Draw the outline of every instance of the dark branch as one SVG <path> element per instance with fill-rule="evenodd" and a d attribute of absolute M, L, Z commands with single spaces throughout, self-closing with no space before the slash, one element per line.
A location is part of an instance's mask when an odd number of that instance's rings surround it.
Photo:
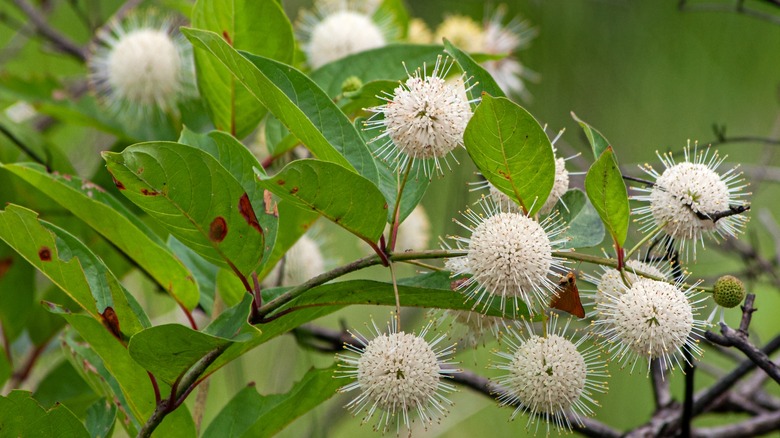
<path fill-rule="evenodd" d="M 13 0 L 14 4 L 28 17 L 40 35 L 49 41 L 60 51 L 70 55 L 82 62 L 85 62 L 87 58 L 86 53 L 81 47 L 64 35 L 50 26 L 41 13 L 32 5 L 25 0 Z"/>
<path fill-rule="evenodd" d="M 750 437 L 765 434 L 780 428 L 780 411 L 776 411 L 763 414 L 738 423 L 725 426 L 710 428 L 697 429 L 693 436 L 699 438 L 715 438 Z"/>
<path fill-rule="evenodd" d="M 735 330 L 724 323 L 720 323 L 721 331 L 721 336 L 709 331 L 705 333 L 705 337 L 712 342 L 725 346 L 731 346 L 735 347 L 741 351 L 752 361 L 778 383 L 780 383 L 780 370 L 776 364 L 763 352 L 756 347 L 749 341 L 747 332 L 753 312 L 757 310 L 753 306 L 755 298 L 755 294 L 748 294 L 742 308 L 743 314 L 739 329 Z"/>

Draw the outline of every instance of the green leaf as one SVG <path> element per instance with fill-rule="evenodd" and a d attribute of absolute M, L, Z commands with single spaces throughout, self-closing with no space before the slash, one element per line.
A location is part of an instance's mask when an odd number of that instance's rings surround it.
<path fill-rule="evenodd" d="M 193 8 L 192 23 L 194 27 L 214 32 L 220 35 L 235 49 L 243 50 L 287 63 L 291 62 L 295 42 L 292 27 L 279 2 L 272 0 L 198 0 Z M 221 62 L 208 52 L 196 49 L 194 53 L 197 72 L 198 86 L 215 127 L 220 130 L 230 132 L 239 138 L 244 138 L 252 132 L 266 112 L 265 107 L 247 91 Z"/>
<path fill-rule="evenodd" d="M 25 331 L 29 322 L 29 318 L 36 308 L 35 299 L 35 269 L 11 248 L 0 242 L 0 321 L 3 331 L 3 336 L 10 342 L 15 341 L 19 335 Z M 3 373 L 0 371 L 0 380 L 2 380 Z M 0 369 L 4 368 L 0 363 Z"/>
<path fill-rule="evenodd" d="M 179 302 L 190 310 L 198 304 L 198 288 L 188 270 L 165 246 L 158 236 L 116 199 L 100 187 L 74 176 L 48 173 L 43 166 L 29 163 L 3 165 L 3 167 L 26 181 L 44 193 L 100 233 L 140 266 Z"/>
<path fill-rule="evenodd" d="M 63 405 L 57 405 L 49 411 L 44 410 L 31 396 L 28 391 L 14 390 L 6 397 L 0 397 L 0 430 L 3 436 L 33 438 L 46 438 L 54 436 L 81 438 L 88 438 L 89 434 L 79 420 Z"/>
<path fill-rule="evenodd" d="M 238 334 L 240 330 L 246 326 L 250 311 L 253 298 L 252 294 L 244 293 L 241 302 L 229 308 L 223 312 L 210 324 L 202 332 L 212 336 L 229 339 L 235 338 Z"/>
<path fill-rule="evenodd" d="M 386 96 L 385 92 L 391 95 L 395 88 L 399 86 L 398 81 L 386 80 L 378 80 L 365 83 L 360 89 L 352 92 L 345 93 L 344 98 L 347 102 L 342 104 L 341 108 L 344 113 L 349 114 L 357 113 L 366 108 L 380 106 L 386 103 L 381 96 Z M 377 135 L 377 131 L 364 131 L 364 140 L 366 136 L 366 132 L 371 136 Z M 359 131 L 362 131 L 361 124 L 356 119 L 355 124 Z"/>
<path fill-rule="evenodd" d="M 152 327 L 138 333 L 132 337 L 128 346 L 128 350 L 134 361 L 166 383 L 171 384 L 175 381 L 208 353 L 212 351 L 225 347 L 230 344 L 230 340 L 209 335 L 205 333 L 196 331 L 179 324 L 166 324 Z"/>
<path fill-rule="evenodd" d="M 582 120 L 578 118 L 574 112 L 570 112 L 572 117 L 582 128 L 592 148 L 595 159 L 598 159 L 606 148 L 610 146 L 609 141 L 597 130 Z"/>
<path fill-rule="evenodd" d="M 266 58 L 245 54 L 240 54 L 229 46 L 222 38 L 211 32 L 189 29 L 181 29 L 194 46 L 208 50 L 225 64 L 228 68 L 255 97 L 261 102 L 317 157 L 323 160 L 339 164 L 350 170 L 354 169 L 374 184 L 378 184 L 378 176 L 372 155 L 349 120 L 323 91 L 302 73 L 291 67 Z"/>
<path fill-rule="evenodd" d="M 206 260 L 191 249 L 182 243 L 172 235 L 169 235 L 167 245 L 173 253 L 190 271 L 198 284 L 199 292 L 200 290 L 199 304 L 208 315 L 212 313 L 216 290 L 216 278 L 219 268 Z"/>
<path fill-rule="evenodd" d="M 117 406 L 106 399 L 100 399 L 92 405 L 88 409 L 85 421 L 86 428 L 92 438 L 106 438 L 110 436 L 117 416 Z"/>
<path fill-rule="evenodd" d="M 128 406 L 128 402 L 116 377 L 106 367 L 102 359 L 90 346 L 85 343 L 76 330 L 67 328 L 63 336 L 63 351 L 67 360 L 71 365 L 88 384 L 96 394 L 110 400 L 115 400 L 119 406 Z M 117 414 L 118 424 L 122 425 L 129 436 L 135 436 L 141 425 L 133 412 L 127 409 L 118 409 Z M 55 307 L 57 314 L 51 312 L 52 316 L 63 315 L 62 309 Z M 65 320 L 59 316 L 59 320 Z"/>
<path fill-rule="evenodd" d="M 260 395 L 252 384 L 237 393 L 216 416 L 204 433 L 203 438 L 215 438 L 224 436 L 261 438 L 274 436 L 296 419 L 335 395 L 344 382 L 333 378 L 337 365 L 322 369 L 312 369 L 285 394 Z"/>
<path fill-rule="evenodd" d="M 445 38 L 444 45 L 447 53 L 454 58 L 469 79 L 467 85 L 474 85 L 468 92 L 470 100 L 479 99 L 485 93 L 493 97 L 505 97 L 505 95 L 493 77 L 468 54 L 458 48 Z M 476 101 L 472 106 L 476 106 Z"/>
<path fill-rule="evenodd" d="M 605 233 L 604 225 L 599 216 L 598 213 L 582 191 L 578 189 L 573 189 L 566 192 L 557 203 L 553 210 L 558 210 L 562 219 L 567 227 L 564 236 L 570 239 L 564 247 L 571 248 L 581 248 L 597 246 L 602 243 Z"/>
<path fill-rule="evenodd" d="M 66 231 L 44 221 L 39 221 L 36 212 L 11 204 L 4 211 L 0 211 L 0 238 L 13 248 L 31 264 L 65 292 L 94 318 L 107 322 L 103 316 L 109 307 L 113 309 L 117 323 L 116 329 L 127 335 L 131 335 L 142 328 L 145 322 L 131 306 L 124 289 L 107 267 L 82 243 Z"/>
<path fill-rule="evenodd" d="M 147 372 L 133 360 L 127 348 L 103 326 L 95 320 L 85 315 L 73 314 L 54 307 L 52 310 L 60 314 L 81 336 L 97 354 L 111 377 L 115 379 L 121 391 L 118 395 L 123 395 L 126 401 L 123 405 L 135 418 L 143 422 L 151 415 L 155 407 L 154 392 Z M 112 388 L 115 392 L 117 388 Z"/>
<path fill-rule="evenodd" d="M 261 185 L 281 198 L 299 204 L 319 213 L 366 241 L 376 242 L 384 229 L 387 205 L 379 189 L 366 179 L 336 164 L 312 159 L 293 161 L 272 177 L 259 176 Z"/>
<path fill-rule="evenodd" d="M 83 417 L 89 409 L 100 397 L 79 374 L 69 361 L 64 360 L 50 370 L 40 382 L 34 392 L 34 397 L 42 407 L 49 409 L 59 403 L 66 405 L 77 417 Z"/>
<path fill-rule="evenodd" d="M 419 176 L 423 173 L 421 160 L 412 163 L 407 180 L 403 188 L 398 218 L 399 222 L 403 222 L 419 203 L 423 197 L 427 189 L 431 182 L 430 178 Z M 385 198 L 389 207 L 387 210 L 387 222 L 390 223 L 393 219 L 394 207 L 397 201 L 398 192 L 398 188 L 400 181 L 400 175 L 396 169 L 397 163 L 384 160 L 377 160 L 377 166 L 380 176 L 380 181 L 379 188 Z M 365 129 L 361 134 L 367 139 L 372 135 L 376 135 L 376 133 Z M 355 119 L 355 123 L 358 127 L 365 120 L 362 118 Z"/>
<path fill-rule="evenodd" d="M 279 309 L 312 306 L 339 306 L 359 304 L 386 305 L 395 305 L 395 297 L 392 284 L 368 280 L 352 280 L 322 285 L 312 289 Z M 465 298 L 461 293 L 452 290 L 449 273 L 445 272 L 431 273 L 399 281 L 398 288 L 399 295 L 404 306 L 453 309 L 458 310 L 472 310 L 474 302 Z M 499 304 L 495 302 L 483 311 L 481 306 L 477 307 L 480 312 L 492 316 L 504 316 Z M 527 309 L 519 302 L 520 308 L 517 312 L 517 316 L 528 315 Z"/>
<path fill-rule="evenodd" d="M 398 81 L 407 79 L 407 68 L 410 73 L 424 64 L 432 66 L 444 48 L 440 45 L 391 44 L 387 46 L 354 54 L 327 64 L 312 72 L 310 76 L 330 97 L 334 98 L 342 93 L 342 85 L 345 80 L 353 76 L 359 78 L 365 85 L 371 81 L 384 80 Z"/>
<path fill-rule="evenodd" d="M 608 146 L 601 155 L 593 164 L 588 171 L 585 180 L 586 193 L 605 225 L 608 231 L 617 245 L 623 246 L 627 235 L 630 210 L 626 187 L 620 171 L 612 148 Z"/>
<path fill-rule="evenodd" d="M 210 155 L 198 149 L 180 144 L 167 142 L 150 142 L 130 146 L 121 153 L 104 152 L 103 156 L 112 175 L 125 196 L 163 224 L 175 237 L 211 262 L 224 267 L 233 266 L 244 275 L 249 275 L 261 262 L 264 246 L 264 236 L 248 196 L 243 188 L 223 166 Z"/>
<path fill-rule="evenodd" d="M 299 206 L 298 202 L 284 201 L 278 202 L 279 222 L 279 227 L 276 239 L 273 248 L 272 253 L 259 276 L 261 279 L 265 278 L 286 253 L 306 232 L 321 215 L 307 207 Z M 241 290 L 242 294 L 246 291 Z"/>
<path fill-rule="evenodd" d="M 263 230 L 266 245 L 263 252 L 263 260 L 267 259 L 270 255 L 272 245 L 276 236 L 279 220 L 270 193 L 266 193 L 259 185 L 254 175 L 253 169 L 257 169 L 262 172 L 262 166 L 248 148 L 230 135 L 217 131 L 213 131 L 206 135 L 197 134 L 184 128 L 180 142 L 200 149 L 212 156 L 239 182 L 244 189 L 249 199 L 258 222 Z"/>
<path fill-rule="evenodd" d="M 466 128 L 464 135 L 464 143 L 470 156 L 485 178 L 498 189 L 522 206 L 523 210 L 533 215 L 543 206 L 553 187 L 555 176 L 555 159 L 551 143 L 543 129 L 529 112 L 504 97 L 496 98 L 485 95 Z"/>

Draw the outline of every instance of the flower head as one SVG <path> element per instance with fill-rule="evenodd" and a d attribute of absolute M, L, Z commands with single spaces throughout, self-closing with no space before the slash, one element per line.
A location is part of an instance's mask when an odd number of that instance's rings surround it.
<path fill-rule="evenodd" d="M 347 377 L 355 380 L 340 389 L 341 393 L 358 389 L 362 392 L 346 406 L 354 415 L 364 412 L 363 424 L 367 422 L 379 411 L 379 417 L 374 430 L 386 431 L 392 420 L 396 419 L 396 427 L 400 430 L 401 423 L 410 428 L 410 413 L 417 412 L 426 427 L 434 421 L 447 414 L 446 406 L 451 404 L 446 395 L 454 391 L 454 386 L 441 380 L 457 371 L 446 358 L 454 353 L 454 346 L 437 347 L 446 337 L 442 334 L 429 343 L 424 337 L 431 327 L 431 322 L 417 335 L 397 331 L 397 320 L 394 316 L 388 326 L 388 333 L 382 334 L 374 323 L 373 330 L 374 338 L 370 341 L 359 333 L 352 334 L 357 344 L 345 347 L 355 355 L 337 355 L 343 369 L 336 372 L 338 377 Z"/>
<path fill-rule="evenodd" d="M 484 43 L 484 33 L 482 27 L 470 17 L 462 15 L 455 14 L 453 15 L 448 15 L 437 28 L 432 42 L 440 44 L 444 38 L 450 40 L 454 45 L 467 52 L 478 52 L 482 50 Z"/>
<path fill-rule="evenodd" d="M 595 307 L 596 318 L 599 318 L 598 312 L 600 312 L 605 304 L 609 302 L 612 297 L 617 296 L 625 292 L 626 288 L 621 274 L 617 269 L 604 267 L 603 273 L 598 277 L 594 277 L 590 275 L 585 276 L 585 280 L 596 285 L 596 289 L 592 296 Z M 638 272 L 645 273 L 664 280 L 671 280 L 671 264 L 660 262 L 652 263 L 631 259 L 626 262 L 625 276 L 631 285 L 643 277 Z"/>
<path fill-rule="evenodd" d="M 92 86 L 114 114 L 128 116 L 132 122 L 137 122 L 144 116 L 156 109 L 166 112 L 176 112 L 178 102 L 194 93 L 191 51 L 180 35 L 174 33 L 174 26 L 172 22 L 150 15 L 142 17 L 134 15 L 123 22 L 114 22 L 98 34 L 97 44 L 93 48 L 88 64 Z"/>
<path fill-rule="evenodd" d="M 567 239 L 557 237 L 565 230 L 557 215 L 549 216 L 540 223 L 520 213 L 502 212 L 499 207 L 487 200 L 482 202 L 487 215 L 480 215 L 471 210 L 466 211 L 465 216 L 471 224 L 458 223 L 471 232 L 470 238 L 456 237 L 456 241 L 467 247 L 468 252 L 462 265 L 464 269 L 453 274 L 471 276 L 459 286 L 465 290 L 469 298 L 475 299 L 475 306 L 484 301 L 484 306 L 489 306 L 495 298 L 500 299 L 501 310 L 505 312 L 507 299 L 514 300 L 513 310 L 518 311 L 521 300 L 532 313 L 537 306 L 546 307 L 556 292 L 556 284 L 549 279 L 548 275 L 559 275 L 565 272 L 563 259 L 553 256 L 552 252 L 560 250 Z"/>
<path fill-rule="evenodd" d="M 320 0 L 315 2 L 315 11 L 303 11 L 298 28 L 299 39 L 303 42 L 303 49 L 306 54 L 309 65 L 316 69 L 328 63 L 356 53 L 384 46 L 389 39 L 390 23 L 386 22 L 376 23 L 372 17 L 377 5 L 364 5 L 365 2 L 342 0 Z"/>
<path fill-rule="evenodd" d="M 371 141 L 384 141 L 376 153 L 380 158 L 396 162 L 399 171 L 417 160 L 421 160 L 425 175 L 431 175 L 431 164 L 436 172 L 442 173 L 440 158 L 449 166 L 447 158 L 457 146 L 463 146 L 463 134 L 472 114 L 468 101 L 464 99 L 457 85 L 448 83 L 444 80 L 452 64 L 439 57 L 430 75 L 426 68 L 416 70 L 408 79 L 394 90 L 393 94 L 384 98 L 388 103 L 377 107 L 367 109 L 373 114 L 365 124 L 370 128 L 384 128 L 383 132 Z"/>
<path fill-rule="evenodd" d="M 644 195 L 634 196 L 636 200 L 648 202 L 650 204 L 635 209 L 633 213 L 640 215 L 640 222 L 644 231 L 660 228 L 659 233 L 664 232 L 687 255 L 687 247 L 692 246 L 695 259 L 697 243 L 703 244 L 704 234 L 716 237 L 734 236 L 743 228 L 747 219 L 744 215 L 739 214 L 718 218 L 711 216 L 729 210 L 735 202 L 749 194 L 741 191 L 745 186 L 741 173 L 734 167 L 722 174 L 716 173 L 726 157 L 721 158 L 716 152 L 711 154 L 709 148 L 699 151 L 695 147 L 692 155 L 689 143 L 685 150 L 685 161 L 677 163 L 670 154 L 658 155 L 666 169 L 660 174 L 649 165 L 645 165 L 642 169 L 656 180 L 652 188 L 636 188 Z"/>
<path fill-rule="evenodd" d="M 410 43 L 421 44 L 431 44 L 433 41 L 433 35 L 430 29 L 424 20 L 418 18 L 414 18 L 409 21 L 409 26 L 407 39 Z"/>
<path fill-rule="evenodd" d="M 632 370 L 639 359 L 660 359 L 663 369 L 672 369 L 676 366 L 681 366 L 681 360 L 686 360 L 682 352 L 686 351 L 700 356 L 703 352 L 697 343 L 707 322 L 697 319 L 701 300 L 696 301 L 693 287 L 684 291 L 677 285 L 654 280 L 640 278 L 620 293 L 608 293 L 609 301 L 603 304 L 600 319 L 596 320 L 595 325 L 602 327 L 605 339 L 610 344 L 609 349 L 615 359 L 619 360 L 625 365 L 631 364 Z"/>
<path fill-rule="evenodd" d="M 528 22 L 515 17 L 507 23 L 504 24 L 505 8 L 499 7 L 485 23 L 482 51 L 489 54 L 499 54 L 508 55 L 501 59 L 487 61 L 482 64 L 495 80 L 501 89 L 508 94 L 513 94 L 529 99 L 523 79 L 535 80 L 537 75 L 522 65 L 515 55 L 517 51 L 527 48 L 530 42 L 536 35 L 536 29 L 532 28 Z"/>
<path fill-rule="evenodd" d="M 548 432 L 551 423 L 559 429 L 571 429 L 570 418 L 580 423 L 582 415 L 589 416 L 593 414 L 590 404 L 597 404 L 593 399 L 594 392 L 602 393 L 606 391 L 606 364 L 600 359 L 598 350 L 593 347 L 582 347 L 588 335 L 582 337 L 575 342 L 563 336 L 569 323 L 561 330 L 557 330 L 557 317 L 552 317 L 547 336 L 534 335 L 531 324 L 525 324 L 529 336 L 524 336 L 515 330 L 509 329 L 510 336 L 505 337 L 511 352 L 498 351 L 494 354 L 507 361 L 493 366 L 509 373 L 496 379 L 498 383 L 506 388 L 506 392 L 501 393 L 498 398 L 501 405 L 516 406 L 511 418 L 513 419 L 521 412 L 531 413 L 527 425 L 536 420 L 545 420 Z"/>

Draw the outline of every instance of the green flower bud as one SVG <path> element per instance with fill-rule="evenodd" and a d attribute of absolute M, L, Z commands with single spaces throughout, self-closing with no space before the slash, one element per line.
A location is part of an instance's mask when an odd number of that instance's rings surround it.
<path fill-rule="evenodd" d="M 361 79 L 356 76 L 350 76 L 342 82 L 341 88 L 342 94 L 347 94 L 359 90 L 363 85 Z"/>
<path fill-rule="evenodd" d="M 719 278 L 714 285 L 714 289 L 713 298 L 718 305 L 727 308 L 733 308 L 740 304 L 744 299 L 746 295 L 746 290 L 742 281 L 735 277 L 730 275 L 726 275 Z"/>

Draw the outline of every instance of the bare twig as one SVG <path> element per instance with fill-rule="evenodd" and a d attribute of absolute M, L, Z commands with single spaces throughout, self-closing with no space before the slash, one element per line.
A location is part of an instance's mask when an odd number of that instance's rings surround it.
<path fill-rule="evenodd" d="M 780 426 L 780 410 L 759 415 L 755 417 L 738 423 L 725 426 L 710 428 L 697 429 L 692 436 L 699 438 L 715 438 L 750 437 L 768 433 L 777 430 Z"/>
<path fill-rule="evenodd" d="M 60 51 L 70 55 L 82 62 L 85 62 L 87 58 L 85 50 L 70 39 L 52 27 L 48 23 L 39 10 L 25 0 L 13 0 L 13 2 L 31 21 L 39 34 L 50 42 Z"/>
<path fill-rule="evenodd" d="M 755 298 L 755 294 L 748 294 L 742 309 L 743 313 L 739 329 L 735 330 L 724 323 L 720 323 L 721 335 L 718 335 L 709 331 L 705 333 L 706 339 L 721 345 L 735 347 L 741 351 L 759 367 L 767 373 L 771 378 L 780 384 L 780 370 L 776 364 L 770 360 L 767 354 L 758 349 L 749 341 L 747 332 L 753 312 L 757 310 L 753 306 Z"/>
<path fill-rule="evenodd" d="M 650 369 L 652 381 L 652 385 L 656 408 L 659 409 L 670 405 L 673 401 L 669 385 L 670 381 L 668 379 L 664 379 L 662 366 L 659 359 L 653 359 L 650 364 Z"/>

